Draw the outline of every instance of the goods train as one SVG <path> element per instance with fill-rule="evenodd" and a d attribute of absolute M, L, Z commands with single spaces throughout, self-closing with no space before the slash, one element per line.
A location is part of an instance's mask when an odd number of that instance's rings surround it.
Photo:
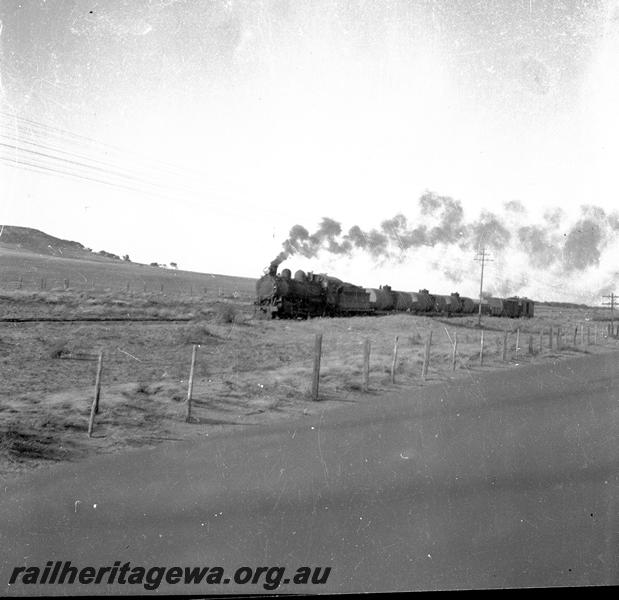
<path fill-rule="evenodd" d="M 394 291 L 388 284 L 377 288 L 364 288 L 324 274 L 306 273 L 300 270 L 295 272 L 294 277 L 289 269 L 284 269 L 278 274 L 276 264 L 271 264 L 256 285 L 257 298 L 255 304 L 258 311 L 273 318 L 309 318 L 317 316 L 340 316 L 386 314 L 393 312 L 409 312 L 418 314 L 439 315 L 473 314 L 479 312 L 479 301 L 461 296 L 456 292 L 449 295 L 431 294 L 426 288 L 415 292 Z M 482 300 L 481 310 L 482 314 L 511 318 L 532 317 L 534 313 L 534 303 L 531 299 L 517 297 L 501 298 L 490 297 Z"/>

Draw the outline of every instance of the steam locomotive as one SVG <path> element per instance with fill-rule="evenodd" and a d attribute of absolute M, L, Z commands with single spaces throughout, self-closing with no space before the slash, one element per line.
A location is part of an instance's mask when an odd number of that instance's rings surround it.
<path fill-rule="evenodd" d="M 284 269 L 278 274 L 276 264 L 271 264 L 256 285 L 256 309 L 270 318 L 309 318 L 317 316 L 342 316 L 384 314 L 395 312 L 409 312 L 417 314 L 439 315 L 470 314 L 479 312 L 479 301 L 461 296 L 456 292 L 449 295 L 431 294 L 426 288 L 415 292 L 396 291 L 387 285 L 376 288 L 364 288 L 324 274 L 306 273 L 298 269 L 293 276 L 289 269 Z M 534 316 L 534 302 L 526 298 L 512 297 L 503 299 L 491 297 L 482 300 L 481 314 L 513 318 Z"/>

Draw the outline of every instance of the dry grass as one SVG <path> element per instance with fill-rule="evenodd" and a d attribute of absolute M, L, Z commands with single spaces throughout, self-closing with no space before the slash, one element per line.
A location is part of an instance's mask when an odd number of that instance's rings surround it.
<path fill-rule="evenodd" d="M 205 435 L 214 430 L 274 420 L 314 412 L 317 404 L 308 401 L 315 333 L 324 335 L 319 399 L 330 406 L 352 401 L 373 403 L 378 395 L 394 389 L 390 377 L 394 337 L 400 336 L 395 388 L 412 388 L 465 376 L 472 370 L 490 370 L 617 348 L 617 341 L 604 337 L 604 325 L 598 327 L 598 345 L 573 344 L 574 326 L 591 326 L 591 332 L 604 313 L 590 309 L 550 309 L 543 306 L 533 320 L 515 320 L 484 317 L 485 350 L 483 367 L 479 363 L 479 331 L 476 317 L 434 318 L 402 314 L 380 317 L 364 317 L 302 321 L 255 320 L 249 303 L 215 300 L 171 303 L 162 298 L 121 295 L 79 299 L 65 305 L 48 295 L 21 304 L 26 313 L 38 305 L 44 316 L 51 310 L 96 311 L 105 316 L 121 311 L 133 314 L 193 314 L 189 323 L 5 323 L 0 341 L 0 371 L 3 375 L 0 408 L 0 471 L 8 473 L 54 461 L 73 459 L 95 452 L 115 452 L 123 448 Z M 94 438 L 88 439 L 86 432 L 97 363 L 84 358 L 104 351 L 101 411 L 96 420 Z M 193 423 L 185 423 L 185 402 L 192 344 L 199 344 L 195 375 Z M 371 340 L 370 394 L 361 394 L 363 344 L 366 337 Z M 569 333 L 561 351 L 549 350 L 547 332 L 550 325 Z M 424 344 L 432 330 L 431 362 L 426 382 L 421 379 Z M 458 358 L 456 372 L 451 371 L 451 340 L 458 334 Z M 504 332 L 508 329 L 508 361 L 502 361 Z M 539 352 L 539 331 L 544 328 L 543 349 Z M 520 347 L 516 356 L 516 330 L 520 328 Z M 529 353 L 529 335 L 533 336 L 533 353 Z"/>

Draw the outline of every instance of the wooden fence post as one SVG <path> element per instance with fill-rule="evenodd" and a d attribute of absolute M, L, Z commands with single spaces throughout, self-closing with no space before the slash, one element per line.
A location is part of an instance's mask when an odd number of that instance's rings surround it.
<path fill-rule="evenodd" d="M 395 374 L 397 361 L 398 347 L 398 336 L 395 336 L 393 354 L 391 369 L 391 383 L 394 384 L 395 382 Z"/>
<path fill-rule="evenodd" d="M 559 352 L 562 349 L 561 332 L 561 325 L 557 326 L 556 341 L 556 348 Z"/>
<path fill-rule="evenodd" d="M 429 366 L 430 356 L 430 352 L 432 336 L 432 331 L 430 330 L 429 334 L 426 340 L 425 346 L 423 363 L 422 368 L 422 379 L 426 380 Z"/>
<path fill-rule="evenodd" d="M 508 332 L 506 328 L 504 331 L 503 347 L 502 358 L 503 362 L 507 362 L 507 354 L 508 336 Z"/>
<path fill-rule="evenodd" d="M 363 373 L 363 379 L 362 388 L 363 392 L 368 392 L 369 388 L 369 374 L 370 352 L 371 344 L 369 338 L 364 341 Z"/>
<path fill-rule="evenodd" d="M 587 325 L 587 346 L 591 344 L 591 336 L 590 325 Z"/>
<path fill-rule="evenodd" d="M 552 350 L 553 348 L 553 328 L 551 325 L 549 328 L 549 349 Z"/>
<path fill-rule="evenodd" d="M 190 372 L 188 385 L 187 400 L 186 404 L 187 404 L 186 422 L 190 422 L 191 420 L 192 397 L 195 366 L 196 354 L 198 345 L 193 344 L 192 349 Z"/>
<path fill-rule="evenodd" d="M 543 351 L 543 327 L 540 331 L 539 338 L 539 353 L 542 353 Z"/>
<path fill-rule="evenodd" d="M 517 328 L 516 335 L 516 340 L 515 357 L 517 358 L 519 352 L 520 336 L 520 330 L 521 329 Z"/>
<path fill-rule="evenodd" d="M 23 284 L 23 276 L 20 275 L 18 283 L 18 289 L 20 289 L 21 291 Z"/>
<path fill-rule="evenodd" d="M 95 384 L 95 392 L 93 400 L 91 407 L 88 429 L 88 438 L 92 437 L 94 425 L 95 414 L 98 414 L 99 410 L 99 404 L 101 383 L 101 379 L 103 356 L 103 351 L 99 352 Z"/>
<path fill-rule="evenodd" d="M 533 334 L 529 334 L 528 349 L 529 355 L 533 355 L 534 354 L 533 341 Z"/>
<path fill-rule="evenodd" d="M 315 337 L 314 354 L 314 361 L 313 370 L 312 385 L 311 396 L 314 401 L 318 400 L 319 385 L 320 369 L 321 357 L 322 337 L 322 333 L 317 333 Z"/>
<path fill-rule="evenodd" d="M 103 351 L 100 351 L 98 359 L 98 363 L 97 368 L 95 386 L 95 413 L 98 414 L 99 412 L 99 404 L 101 383 L 101 379 L 103 356 Z"/>
<path fill-rule="evenodd" d="M 594 345 L 597 345 L 597 324 L 594 324 Z"/>
<path fill-rule="evenodd" d="M 479 356 L 480 366 L 483 366 L 484 346 L 484 331 L 482 328 L 481 332 L 480 341 L 480 352 Z"/>
<path fill-rule="evenodd" d="M 456 370 L 457 347 L 458 342 L 457 339 L 457 330 L 454 334 L 454 338 L 452 356 L 452 371 Z"/>
<path fill-rule="evenodd" d="M 69 289 L 69 286 L 70 282 L 68 278 L 64 279 L 64 289 L 67 290 Z"/>
<path fill-rule="evenodd" d="M 573 345 L 575 348 L 577 343 L 578 326 L 576 325 L 574 330 Z"/>

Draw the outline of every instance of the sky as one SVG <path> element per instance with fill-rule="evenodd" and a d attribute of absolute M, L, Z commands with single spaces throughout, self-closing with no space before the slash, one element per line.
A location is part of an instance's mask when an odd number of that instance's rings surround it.
<path fill-rule="evenodd" d="M 26 226 L 145 262 L 176 263 L 185 269 L 257 277 L 287 244 L 286 268 L 321 271 L 368 287 L 388 283 L 400 289 L 476 294 L 480 267 L 473 259 L 482 244 L 492 255 L 485 277 L 491 293 L 594 302 L 616 282 L 619 132 L 619 17 L 618 0 L 410 0 L 406 1 L 334 0 L 195 1 L 171 0 L 4 0 L 0 6 L 0 223 Z M 459 237 L 427 235 L 419 243 L 401 244 L 402 234 L 442 230 L 455 218 Z M 385 223 L 398 215 L 406 219 L 397 236 Z M 377 244 L 352 243 L 352 228 Z M 496 222 L 510 235 L 497 235 Z"/>

